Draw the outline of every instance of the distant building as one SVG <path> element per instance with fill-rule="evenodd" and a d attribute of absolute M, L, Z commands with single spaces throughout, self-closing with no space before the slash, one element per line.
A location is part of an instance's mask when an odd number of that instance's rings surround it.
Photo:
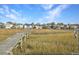
<path fill-rule="evenodd" d="M 32 24 L 24 24 L 24 28 L 31 28 L 32 29 L 33 28 Z"/>
<path fill-rule="evenodd" d="M 42 26 L 40 25 L 36 25 L 35 28 L 38 29 L 42 29 Z"/>
<path fill-rule="evenodd" d="M 18 28 L 21 29 L 25 26 L 24 25 L 19 23 L 14 26 L 17 30 Z"/>
<path fill-rule="evenodd" d="M 79 24 L 70 24 L 70 27 L 73 29 L 77 29 L 78 28 L 79 30 Z"/>
<path fill-rule="evenodd" d="M 7 29 L 11 29 L 12 28 L 14 24 L 11 22 L 7 22 L 5 25 L 6 30 Z"/>
<path fill-rule="evenodd" d="M 4 23 L 0 23 L 0 29 L 6 28 L 5 27 Z"/>
<path fill-rule="evenodd" d="M 35 24 L 31 23 L 33 24 L 27 24 L 15 23 L 11 22 L 1 23 L 0 21 L 0 29 L 4 28 L 9 29 L 17 29 L 17 28 L 21 29 L 25 28 L 24 29 L 30 28 L 31 29 L 61 29 L 59 30 L 64 29 L 79 29 L 79 24 L 53 24 L 55 25 L 49 24 L 38 24 L 40 23 Z"/>

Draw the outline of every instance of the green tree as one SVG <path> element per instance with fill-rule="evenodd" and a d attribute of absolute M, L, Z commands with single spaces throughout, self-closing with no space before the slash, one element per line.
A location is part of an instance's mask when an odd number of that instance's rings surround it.
<path fill-rule="evenodd" d="M 57 23 L 57 25 L 65 25 L 62 23 Z"/>
<path fill-rule="evenodd" d="M 52 26 L 55 25 L 55 22 L 52 22 L 51 24 Z"/>

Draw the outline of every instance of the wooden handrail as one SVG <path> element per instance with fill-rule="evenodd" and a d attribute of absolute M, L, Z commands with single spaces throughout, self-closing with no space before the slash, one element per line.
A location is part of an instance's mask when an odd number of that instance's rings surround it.
<path fill-rule="evenodd" d="M 12 50 L 16 45 L 17 47 L 18 42 L 19 43 L 21 44 L 23 39 L 24 39 L 25 36 L 26 38 L 26 32 L 19 32 L 21 33 L 17 33 L 11 37 L 10 37 L 7 39 L 1 44 L 0 45 L 0 54 L 2 55 L 3 54 L 4 55 L 13 54 Z"/>

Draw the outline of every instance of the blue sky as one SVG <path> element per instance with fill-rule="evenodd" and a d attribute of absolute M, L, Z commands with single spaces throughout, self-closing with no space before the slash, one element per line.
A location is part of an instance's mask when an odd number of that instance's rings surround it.
<path fill-rule="evenodd" d="M 57 22 L 62 22 L 66 24 L 71 23 L 79 24 L 79 5 L 77 4 L 0 4 L 0 22 L 8 22 L 9 21 L 19 23 L 33 23 L 31 22 L 36 23 L 45 23 L 54 22 L 59 23 Z"/>

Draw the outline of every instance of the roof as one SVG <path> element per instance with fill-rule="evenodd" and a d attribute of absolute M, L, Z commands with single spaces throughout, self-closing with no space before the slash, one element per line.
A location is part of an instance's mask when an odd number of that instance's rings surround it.
<path fill-rule="evenodd" d="M 79 26 L 79 24 L 69 24 L 72 26 Z"/>
<path fill-rule="evenodd" d="M 33 24 L 23 24 L 29 26 Z"/>

